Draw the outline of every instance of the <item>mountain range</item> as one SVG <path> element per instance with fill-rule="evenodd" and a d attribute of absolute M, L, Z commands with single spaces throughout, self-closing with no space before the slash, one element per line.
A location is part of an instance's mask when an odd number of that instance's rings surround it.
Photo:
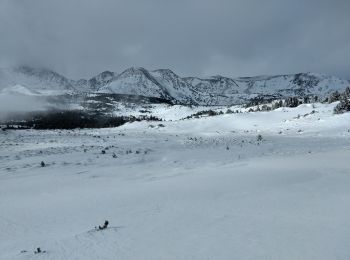
<path fill-rule="evenodd" d="M 244 103 L 254 98 L 278 98 L 314 96 L 324 97 L 335 91 L 341 91 L 350 85 L 349 80 L 341 79 L 336 77 L 313 73 L 303 73 L 284 75 L 245 77 L 231 78 L 220 76 L 215 76 L 206 78 L 192 77 L 181 77 L 168 69 L 162 69 L 150 71 L 139 67 L 132 67 L 120 73 L 105 71 L 89 79 L 73 80 L 51 70 L 21 66 L 13 68 L 0 69 L 0 93 L 14 93 L 28 95 L 52 95 L 98 93 L 132 95 L 161 98 L 176 103 L 190 105 L 231 105 Z"/>

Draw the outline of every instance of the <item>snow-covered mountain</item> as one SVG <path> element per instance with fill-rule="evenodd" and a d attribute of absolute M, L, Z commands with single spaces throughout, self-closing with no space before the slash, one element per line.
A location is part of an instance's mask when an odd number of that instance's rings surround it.
<path fill-rule="evenodd" d="M 152 76 L 162 85 L 171 96 L 172 98 L 181 103 L 186 104 L 196 104 L 198 99 L 199 94 L 193 87 L 193 86 L 188 83 L 177 75 L 172 71 L 168 69 L 160 69 L 151 72 Z"/>
<path fill-rule="evenodd" d="M 298 74 L 270 76 L 242 77 L 233 79 L 220 76 L 215 76 L 210 78 L 202 79 L 194 77 L 190 77 L 184 78 L 197 92 L 202 94 L 198 98 L 198 103 L 209 105 L 221 105 L 243 103 L 250 99 L 258 96 L 263 97 L 267 97 L 284 98 L 294 96 L 301 97 L 305 96 L 316 95 L 320 97 L 324 97 L 337 90 L 340 91 L 344 90 L 350 84 L 348 80 L 343 80 L 336 77 L 312 73 L 300 73 Z"/>
<path fill-rule="evenodd" d="M 271 95 L 278 94 L 285 96 L 296 95 L 294 96 L 317 95 L 322 96 L 327 95 L 336 90 L 342 90 L 348 86 L 349 86 L 349 81 L 340 79 L 336 77 L 313 73 L 300 73 L 296 74 L 275 76 L 265 76 L 246 78 L 240 78 L 236 79 L 237 84 L 245 86 L 244 92 L 248 94 L 254 93 Z"/>
<path fill-rule="evenodd" d="M 111 93 L 133 95 L 138 95 L 151 97 L 155 97 L 167 99 L 172 99 L 172 97 L 165 87 L 154 78 L 146 69 L 142 68 L 133 67 L 124 71 L 120 74 L 115 77 L 109 82 L 98 90 L 99 93 Z"/>
<path fill-rule="evenodd" d="M 230 78 L 219 76 L 215 76 L 207 78 L 189 77 L 182 78 L 170 70 L 164 69 L 149 71 L 144 68 L 132 67 L 120 73 L 105 71 L 90 79 L 72 80 L 52 71 L 44 69 L 35 69 L 25 66 L 8 69 L 0 69 L 0 91 L 16 91 L 20 89 L 22 93 L 31 93 L 47 95 L 70 93 L 104 93 L 134 95 L 166 99 L 176 103 L 196 105 L 230 105 L 244 103 L 255 97 L 267 97 L 284 98 L 292 96 L 301 97 L 305 96 L 316 95 L 322 98 L 337 90 L 341 91 L 350 85 L 349 81 L 330 76 L 312 73 L 304 73 L 285 75 Z"/>
<path fill-rule="evenodd" d="M 75 87 L 78 91 L 91 92 L 96 92 L 100 90 L 100 88 L 101 88 L 107 84 L 113 79 L 116 74 L 116 73 L 108 71 L 105 71 L 101 73 L 88 80 L 84 79 L 79 80 L 75 82 Z"/>
<path fill-rule="evenodd" d="M 20 85 L 22 89 L 27 89 L 27 91 L 32 92 L 39 94 L 52 95 L 75 92 L 75 81 L 67 79 L 67 78 L 53 71 L 46 69 L 38 69 L 25 66 L 13 68 L 0 69 L 0 92 L 5 89 L 8 91 L 12 89 L 18 90 Z"/>
<path fill-rule="evenodd" d="M 234 79 L 224 77 L 220 76 L 213 76 L 213 77 L 205 79 L 194 77 L 188 77 L 184 79 L 198 94 L 195 98 L 198 103 L 204 105 L 219 105 L 234 104 L 241 103 L 241 99 L 250 98 L 244 94 L 244 90 L 236 83 Z M 254 95 L 249 96 L 253 97 Z"/>

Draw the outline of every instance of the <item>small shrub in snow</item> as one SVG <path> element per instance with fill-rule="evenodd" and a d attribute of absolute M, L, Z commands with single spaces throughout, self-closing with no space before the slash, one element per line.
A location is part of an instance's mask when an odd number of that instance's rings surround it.
<path fill-rule="evenodd" d="M 107 228 L 109 224 L 109 221 L 107 220 L 105 221 L 103 226 L 98 226 L 98 230 L 103 230 Z"/>
<path fill-rule="evenodd" d="M 264 139 L 263 138 L 261 134 L 260 133 L 257 137 L 257 141 L 260 142 Z"/>
<path fill-rule="evenodd" d="M 40 249 L 42 248 L 38 247 L 36 250 L 35 252 L 34 250 L 34 254 L 46 253 L 47 252 Z"/>

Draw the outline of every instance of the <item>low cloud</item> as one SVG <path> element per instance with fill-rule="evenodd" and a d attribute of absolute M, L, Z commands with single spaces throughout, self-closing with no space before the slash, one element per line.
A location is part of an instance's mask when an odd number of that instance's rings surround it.
<path fill-rule="evenodd" d="M 30 112 L 37 111 L 43 111 L 48 109 L 48 104 L 45 99 L 34 96 L 21 95 L 13 94 L 0 94 L 0 120 L 5 120 L 18 113 L 23 114 Z"/>
<path fill-rule="evenodd" d="M 24 64 L 50 68 L 73 78 L 88 78 L 104 70 L 119 72 L 130 66 L 143 66 L 149 69 L 169 68 L 183 76 L 205 76 L 217 74 L 228 76 L 243 76 L 265 74 L 279 74 L 312 71 L 349 78 L 350 54 L 349 14 L 350 0 L 292 0 L 181 0 L 177 1 L 163 0 L 105 0 L 95 1 L 77 0 L 71 1 L 51 0 L 0 0 L 0 66 L 5 67 L 11 65 Z"/>

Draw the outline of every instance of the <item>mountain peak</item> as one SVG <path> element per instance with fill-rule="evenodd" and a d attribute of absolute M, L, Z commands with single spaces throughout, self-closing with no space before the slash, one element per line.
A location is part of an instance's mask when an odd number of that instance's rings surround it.
<path fill-rule="evenodd" d="M 104 71 L 99 74 L 97 75 L 103 78 L 107 77 L 114 76 L 114 72 L 108 71 Z"/>
<path fill-rule="evenodd" d="M 168 69 L 156 69 L 158 70 L 153 70 L 152 72 L 164 74 L 171 75 L 175 75 L 177 76 L 172 70 Z"/>
<path fill-rule="evenodd" d="M 141 67 L 131 67 L 123 71 L 120 75 L 125 74 L 129 74 L 144 73 L 148 73 L 148 72 L 145 68 Z"/>

